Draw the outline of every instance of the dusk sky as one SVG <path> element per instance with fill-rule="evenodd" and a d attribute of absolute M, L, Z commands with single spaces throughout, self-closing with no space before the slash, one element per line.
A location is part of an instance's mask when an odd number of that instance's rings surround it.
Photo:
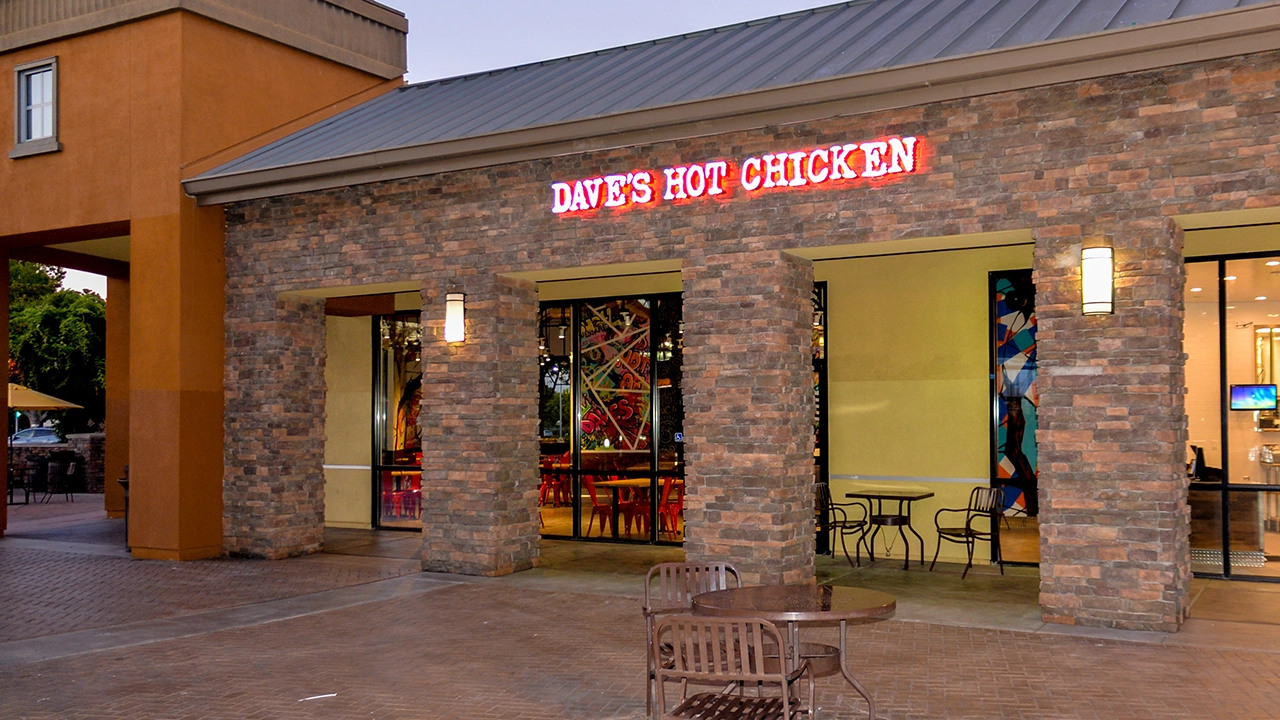
<path fill-rule="evenodd" d="M 502 68 L 695 31 L 832 4 L 831 0 L 645 0 L 641 2 L 610 2 L 603 0 L 382 0 L 386 4 L 405 13 L 411 25 L 408 40 L 408 82 L 416 82 Z M 74 271 L 68 271 L 64 286 L 73 289 L 88 289 L 105 296 L 105 277 Z"/>
<path fill-rule="evenodd" d="M 832 0 L 645 0 L 641 2 L 609 2 L 602 0 L 467 0 L 383 0 L 387 4 L 405 13 L 411 25 L 408 40 L 408 81 L 415 82 L 546 60 L 832 4 Z"/>

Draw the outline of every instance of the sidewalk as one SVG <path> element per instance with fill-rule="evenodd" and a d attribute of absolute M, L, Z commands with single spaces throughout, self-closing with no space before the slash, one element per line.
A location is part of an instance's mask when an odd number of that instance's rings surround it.
<path fill-rule="evenodd" d="M 0 643 L 0 718 L 422 718 L 639 719 L 644 716 L 642 576 L 649 564 L 681 553 L 676 549 L 546 542 L 544 567 L 502 578 L 487 579 L 414 573 L 327 587 L 337 568 L 362 568 L 361 579 L 384 573 L 416 543 L 412 535 L 338 533 L 330 544 L 351 554 L 272 562 L 230 561 L 172 564 L 47 549 L 46 585 L 27 581 L 25 597 L 4 596 L 0 627 L 51 591 L 66 592 L 75 577 L 96 577 L 94 589 L 63 598 L 64 631 L 37 636 L 39 623 L 22 639 Z M 855 571 L 823 558 L 819 570 L 839 582 L 898 583 L 901 603 L 899 619 L 850 630 L 854 671 L 876 696 L 881 718 L 1280 718 L 1280 644 L 1264 651 L 1169 643 L 1145 633 L 1137 642 L 1098 632 L 1099 637 L 941 624 L 930 607 L 953 608 L 954 582 L 943 572 Z M 1011 582 L 983 575 L 978 580 L 1002 592 L 983 620 L 993 623 L 1025 615 L 1028 578 L 1014 575 Z M 141 583 L 149 594 L 195 602 L 173 611 L 152 603 L 147 619 L 127 623 L 103 610 L 128 604 L 97 597 L 126 598 Z M 866 717 L 865 707 L 837 678 L 820 680 L 820 719 Z M 57 541 L 17 537 L 0 540 L 0 592 L 8 592 L 9 578 L 23 575 L 25 543 Z M 834 628 L 814 633 L 834 642 Z"/>

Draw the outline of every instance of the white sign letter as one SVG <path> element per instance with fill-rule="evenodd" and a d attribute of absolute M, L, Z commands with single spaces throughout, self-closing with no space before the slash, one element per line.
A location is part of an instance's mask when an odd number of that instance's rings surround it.
<path fill-rule="evenodd" d="M 759 188 L 762 180 L 761 162 L 760 158 L 754 157 L 750 157 L 743 161 L 741 168 L 741 184 L 743 188 L 749 191 L 753 191 Z"/>
<path fill-rule="evenodd" d="M 851 144 L 847 144 L 842 146 L 833 146 L 831 149 L 831 169 L 830 178 L 833 180 L 858 178 L 857 174 L 848 163 L 848 155 L 857 149 L 857 145 Z"/>
<path fill-rule="evenodd" d="M 632 201 L 639 204 L 649 203 L 653 198 L 653 191 L 651 185 L 652 181 L 652 177 L 650 173 L 646 171 L 641 171 L 628 175 L 629 181 L 632 188 Z"/>
<path fill-rule="evenodd" d="M 764 170 L 764 180 L 763 187 L 770 188 L 787 185 L 785 166 L 786 160 L 788 156 L 786 152 L 779 154 L 767 154 L 763 156 Z"/>
<path fill-rule="evenodd" d="M 807 178 L 810 183 L 817 184 L 824 182 L 830 174 L 830 161 L 829 152 L 824 149 L 817 149 L 809 152 L 806 170 Z M 815 160 L 821 159 L 824 165 L 819 172 L 815 168 Z"/>
<path fill-rule="evenodd" d="M 663 171 L 666 177 L 666 188 L 664 196 L 665 200 L 684 199 L 688 197 L 685 191 L 685 185 L 684 178 L 687 168 L 682 166 L 674 168 L 668 168 Z"/>
<path fill-rule="evenodd" d="M 791 187 L 806 186 L 807 182 L 802 171 L 802 164 L 807 154 L 806 152 L 791 153 L 788 157 L 791 163 L 791 179 L 788 184 Z"/>
<path fill-rule="evenodd" d="M 604 177 L 604 181 L 606 185 L 606 195 L 605 206 L 610 207 L 618 207 L 626 204 L 627 198 L 624 189 L 627 183 L 627 176 L 621 175 L 609 175 Z"/>
<path fill-rule="evenodd" d="M 688 167 L 688 171 L 685 180 L 685 187 L 689 196 L 694 198 L 702 196 L 706 190 L 706 174 L 702 165 L 694 164 Z"/>
<path fill-rule="evenodd" d="M 572 202 L 572 188 L 569 184 L 561 182 L 556 182 L 551 185 L 553 192 L 553 201 L 552 212 L 558 214 L 563 213 L 569 210 Z"/>
<path fill-rule="evenodd" d="M 866 164 L 865 167 L 864 177 L 879 177 L 885 175 L 888 171 L 888 167 L 884 161 L 884 155 L 888 150 L 888 145 L 884 142 L 861 143 L 860 148 L 865 155 Z"/>
<path fill-rule="evenodd" d="M 904 138 L 892 138 L 888 140 L 891 152 L 891 162 L 888 173 L 913 172 L 915 165 L 915 153 L 916 137 L 906 137 Z"/>
<path fill-rule="evenodd" d="M 727 175 L 727 163 L 723 161 L 716 161 L 706 164 L 705 167 L 709 186 L 707 193 L 709 195 L 717 195 L 724 193 L 724 181 Z"/>

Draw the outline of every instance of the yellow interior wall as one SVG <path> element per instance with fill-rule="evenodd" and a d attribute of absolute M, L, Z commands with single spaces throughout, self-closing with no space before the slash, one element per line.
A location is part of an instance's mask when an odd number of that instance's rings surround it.
<path fill-rule="evenodd" d="M 1013 246 L 815 262 L 815 280 L 828 282 L 828 391 L 831 491 L 836 502 L 847 502 L 845 494 L 856 488 L 916 488 L 934 492 L 934 497 L 912 504 L 913 527 L 924 539 L 926 560 L 931 559 L 937 543 L 933 519 L 937 509 L 965 507 L 972 487 L 988 484 L 990 472 L 990 335 L 988 271 L 1030 268 L 1034 254 L 1031 245 Z M 892 558 L 901 560 L 903 544 L 895 532 L 881 531 L 876 550 L 878 558 L 892 542 Z M 964 560 L 964 546 L 944 543 L 939 560 Z M 989 559 L 988 547 L 983 543 L 974 558 Z M 885 503 L 885 512 L 896 511 L 896 503 Z M 913 559 L 920 549 L 913 536 Z"/>
<path fill-rule="evenodd" d="M 371 317 L 327 317 L 326 416 L 325 476 L 326 480 L 325 522 L 329 527 L 371 528 L 371 492 L 372 372 Z M 329 466 L 357 466 L 346 470 Z"/>

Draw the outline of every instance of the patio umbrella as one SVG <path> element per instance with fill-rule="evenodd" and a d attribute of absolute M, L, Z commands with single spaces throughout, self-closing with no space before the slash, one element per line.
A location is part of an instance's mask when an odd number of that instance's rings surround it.
<path fill-rule="evenodd" d="M 82 409 L 82 406 L 44 394 L 14 383 L 8 383 L 8 405 L 9 409 L 30 410 L 45 410 Z"/>

